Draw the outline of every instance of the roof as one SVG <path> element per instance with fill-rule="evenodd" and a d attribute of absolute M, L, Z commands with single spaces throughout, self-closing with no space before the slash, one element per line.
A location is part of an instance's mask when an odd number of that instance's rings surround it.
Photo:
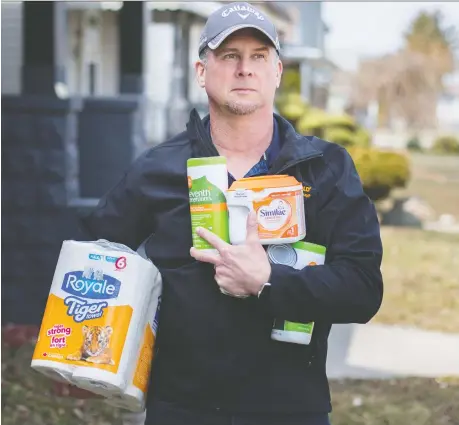
<path fill-rule="evenodd" d="M 281 17 L 291 22 L 293 22 L 293 18 L 290 14 L 287 7 L 281 3 L 277 2 L 266 1 L 262 3 L 264 3 L 265 7 Z"/>
<path fill-rule="evenodd" d="M 148 2 L 148 7 L 150 10 L 167 11 L 175 11 L 180 10 L 192 13 L 199 16 L 206 18 L 210 16 L 213 12 L 221 7 L 221 2 L 213 1 L 200 2 L 182 1 L 156 1 L 154 2 Z"/>
<path fill-rule="evenodd" d="M 314 67 L 321 68 L 327 68 L 332 70 L 336 70 L 337 66 L 331 60 L 327 58 L 324 52 L 320 49 L 302 45 L 286 44 L 281 45 L 281 58 L 284 60 L 300 63 L 301 62 L 306 62 Z"/>

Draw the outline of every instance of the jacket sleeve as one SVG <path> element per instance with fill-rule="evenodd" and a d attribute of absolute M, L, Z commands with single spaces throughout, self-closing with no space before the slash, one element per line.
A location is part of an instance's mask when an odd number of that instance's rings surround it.
<path fill-rule="evenodd" d="M 101 198 L 96 208 L 80 220 L 82 232 L 87 238 L 96 239 L 105 239 L 110 241 L 124 244 L 136 251 L 138 247 L 149 234 L 146 217 L 148 209 L 147 203 L 142 191 L 144 176 L 144 157 L 140 156 L 132 165 L 116 185 Z"/>
<path fill-rule="evenodd" d="M 326 234 L 327 248 L 325 264 L 297 270 L 285 265 L 272 265 L 271 286 L 266 302 L 271 313 L 276 317 L 295 322 L 324 321 L 330 323 L 367 323 L 377 312 L 382 302 L 383 284 L 380 268 L 382 259 L 382 246 L 378 218 L 373 204 L 365 194 L 352 159 L 345 149 L 337 146 L 331 156 L 323 185 L 329 187 L 320 203 L 317 224 L 322 232 Z"/>

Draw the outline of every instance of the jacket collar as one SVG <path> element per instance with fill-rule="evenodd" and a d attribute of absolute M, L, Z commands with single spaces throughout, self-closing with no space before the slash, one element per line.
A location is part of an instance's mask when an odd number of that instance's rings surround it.
<path fill-rule="evenodd" d="M 270 171 L 275 173 L 308 159 L 322 156 L 322 152 L 316 149 L 312 144 L 310 138 L 298 134 L 289 122 L 278 114 L 273 114 L 279 126 L 279 136 L 281 140 L 282 147 L 278 157 L 275 159 Z M 209 115 L 201 119 L 195 108 L 190 112 L 190 118 L 187 127 L 187 132 L 192 144 L 193 155 L 197 157 L 218 156 L 218 152 L 209 136 L 205 126 L 209 120 Z"/>

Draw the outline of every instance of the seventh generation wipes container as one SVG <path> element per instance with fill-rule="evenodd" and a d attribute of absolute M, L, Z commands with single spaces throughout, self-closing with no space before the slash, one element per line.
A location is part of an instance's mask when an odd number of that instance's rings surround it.
<path fill-rule="evenodd" d="M 149 368 L 146 350 L 153 349 L 154 338 L 145 339 L 147 325 L 152 322 L 152 311 L 157 309 L 162 288 L 161 275 L 153 263 L 125 246 L 103 240 L 84 242 L 68 240 L 63 243 L 57 264 L 32 361 L 31 367 L 49 377 L 69 383 L 109 398 L 122 398 L 128 393 L 135 393 L 134 398 L 143 398 L 132 388 L 135 381 L 140 382 L 139 374 L 149 373 Z M 124 407 L 131 410 L 139 410 L 139 404 L 128 402 Z M 139 354 L 144 351 L 143 362 L 138 362 Z"/>

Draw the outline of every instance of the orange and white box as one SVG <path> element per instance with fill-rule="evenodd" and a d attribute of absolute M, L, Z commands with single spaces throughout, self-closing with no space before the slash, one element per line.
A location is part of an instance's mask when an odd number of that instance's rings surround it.
<path fill-rule="evenodd" d="M 250 211 L 256 211 L 258 226 L 258 234 L 262 245 L 293 243 L 302 240 L 306 235 L 306 229 L 303 194 L 303 185 L 292 176 L 284 175 L 269 175 L 263 176 L 243 178 L 235 181 L 226 193 L 227 204 L 229 215 L 230 240 L 232 244 L 237 245 L 245 242 L 246 236 L 247 218 Z"/>
<path fill-rule="evenodd" d="M 88 242 L 79 242 L 70 240 L 63 242 L 50 291 L 31 365 L 36 370 L 54 379 L 65 381 L 106 397 L 124 393 L 132 382 L 148 319 L 147 314 L 156 296 L 156 305 L 161 294 L 161 275 L 153 263 L 123 245 L 113 243 L 103 240 Z"/>

